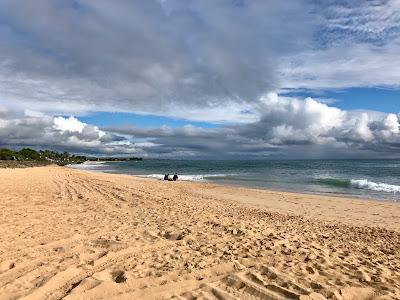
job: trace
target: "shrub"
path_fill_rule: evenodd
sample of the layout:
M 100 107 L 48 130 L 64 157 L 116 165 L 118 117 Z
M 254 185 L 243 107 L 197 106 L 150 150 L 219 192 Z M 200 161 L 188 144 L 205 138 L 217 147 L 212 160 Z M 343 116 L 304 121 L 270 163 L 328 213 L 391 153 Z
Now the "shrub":
M 36 151 L 30 148 L 25 148 L 18 152 L 18 156 L 25 159 L 32 160 L 40 160 L 40 154 Z
M 3 148 L 4 149 L 0 149 L 0 160 L 11 160 L 15 155 L 16 157 L 17 153 L 11 150 Z

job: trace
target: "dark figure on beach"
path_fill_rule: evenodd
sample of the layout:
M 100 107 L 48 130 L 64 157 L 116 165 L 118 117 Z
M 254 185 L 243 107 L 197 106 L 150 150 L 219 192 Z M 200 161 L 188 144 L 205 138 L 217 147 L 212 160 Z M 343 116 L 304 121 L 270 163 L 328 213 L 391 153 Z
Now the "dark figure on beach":
M 176 172 L 173 177 L 173 181 L 177 181 L 178 180 L 178 176 Z
M 164 180 L 168 180 L 169 174 L 165 174 L 164 179 Z

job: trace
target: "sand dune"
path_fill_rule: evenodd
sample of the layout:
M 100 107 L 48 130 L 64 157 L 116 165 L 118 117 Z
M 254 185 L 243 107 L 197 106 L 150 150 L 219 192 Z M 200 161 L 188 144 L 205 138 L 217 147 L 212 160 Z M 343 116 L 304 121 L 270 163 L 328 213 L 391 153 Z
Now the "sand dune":
M 98 174 L 58 167 L 41 167 L 26 169 L 0 169 L 0 299 L 256 299 L 400 299 L 400 204 L 386 202 L 343 199 L 217 186 L 212 184 L 181 182 L 165 182 L 120 175 Z

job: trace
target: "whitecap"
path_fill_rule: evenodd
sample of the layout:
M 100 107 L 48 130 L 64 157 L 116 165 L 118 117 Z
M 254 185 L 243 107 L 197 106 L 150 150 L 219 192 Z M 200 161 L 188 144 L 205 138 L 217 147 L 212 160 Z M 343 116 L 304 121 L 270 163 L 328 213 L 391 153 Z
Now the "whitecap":
M 70 164 L 66 166 L 69 167 L 77 169 L 91 170 L 95 170 L 101 168 L 103 168 L 106 164 L 108 162 L 102 161 L 89 161 L 91 162 L 86 162 L 79 164 Z
M 400 186 L 383 183 L 378 183 L 370 181 L 366 179 L 360 179 L 358 180 L 351 180 L 351 185 L 353 188 L 364 189 L 381 192 L 394 193 L 400 193 Z

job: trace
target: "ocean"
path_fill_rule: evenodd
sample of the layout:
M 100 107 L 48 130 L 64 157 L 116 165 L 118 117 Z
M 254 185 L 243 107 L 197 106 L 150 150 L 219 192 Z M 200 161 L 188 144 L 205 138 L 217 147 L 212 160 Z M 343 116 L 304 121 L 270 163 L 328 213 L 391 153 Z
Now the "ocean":
M 267 189 L 272 190 L 335 195 L 395 201 L 400 201 L 400 160 L 279 160 L 275 161 L 267 160 L 169 160 L 145 159 L 141 161 L 113 162 L 104 162 L 93 164 L 74 165 L 70 167 L 110 173 L 127 174 L 160 179 L 167 173 L 173 174 L 177 172 L 180 180 L 200 181 Z

